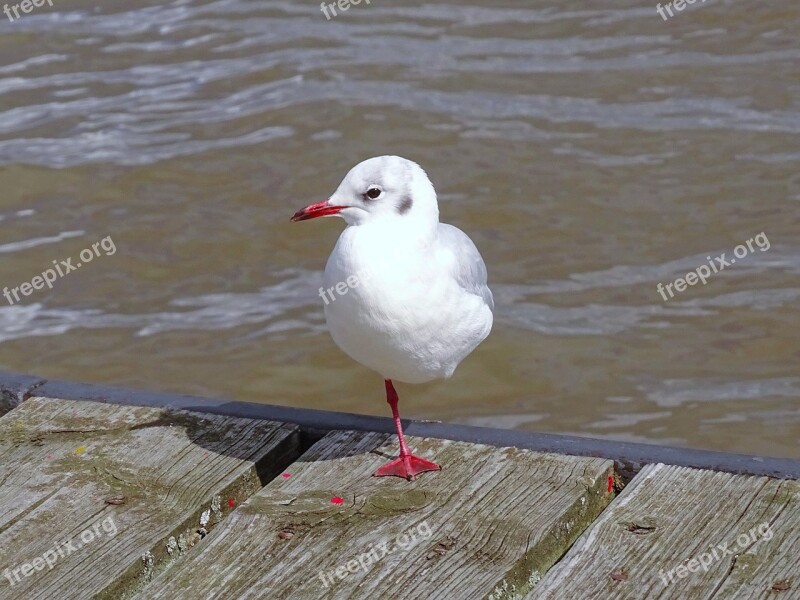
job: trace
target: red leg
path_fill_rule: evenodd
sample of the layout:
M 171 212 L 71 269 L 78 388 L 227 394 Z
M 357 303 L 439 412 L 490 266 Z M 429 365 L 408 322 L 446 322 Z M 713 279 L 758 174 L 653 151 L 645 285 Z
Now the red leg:
M 373 476 L 396 476 L 405 478 L 411 482 L 417 475 L 424 472 L 440 470 L 441 468 L 438 464 L 415 456 L 410 452 L 404 438 L 398 407 L 398 396 L 391 380 L 385 380 L 385 384 L 387 396 L 387 401 L 391 407 L 399 441 L 400 449 L 400 456 L 377 470 Z

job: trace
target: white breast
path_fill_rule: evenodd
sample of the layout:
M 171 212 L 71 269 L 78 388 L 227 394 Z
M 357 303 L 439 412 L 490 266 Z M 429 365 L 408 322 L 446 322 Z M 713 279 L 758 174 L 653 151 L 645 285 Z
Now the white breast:
M 467 236 L 452 226 L 441 224 L 432 239 L 409 242 L 408 236 L 400 228 L 372 224 L 345 228 L 325 268 L 324 287 L 330 291 L 324 314 L 334 341 L 349 356 L 388 379 L 411 383 L 419 383 L 451 376 L 458 364 L 491 332 L 493 303 L 491 293 L 486 285 L 486 270 L 479 253 Z

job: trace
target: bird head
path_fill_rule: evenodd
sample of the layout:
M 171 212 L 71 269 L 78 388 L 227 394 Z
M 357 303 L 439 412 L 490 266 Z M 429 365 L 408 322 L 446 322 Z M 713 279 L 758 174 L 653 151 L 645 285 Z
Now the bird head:
M 359 225 L 386 219 L 398 219 L 420 221 L 435 225 L 438 221 L 438 207 L 434 188 L 423 169 L 412 161 L 396 156 L 380 156 L 363 161 L 350 170 L 337 189 L 328 200 L 310 205 L 295 213 L 291 220 L 299 221 L 326 216 L 340 216 L 350 225 Z

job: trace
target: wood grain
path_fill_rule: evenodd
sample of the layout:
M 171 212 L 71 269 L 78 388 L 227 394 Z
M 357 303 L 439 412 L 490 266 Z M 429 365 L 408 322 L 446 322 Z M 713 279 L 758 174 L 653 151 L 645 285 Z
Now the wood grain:
M 783 600 L 800 597 L 800 482 L 733 475 L 658 464 L 645 467 L 584 534 L 567 554 L 542 580 L 526 598 L 535 599 L 588 598 L 641 599 L 700 599 Z
M 125 591 L 144 585 L 166 564 L 183 554 L 202 537 L 198 533 L 202 511 L 208 510 L 208 531 L 230 510 L 226 502 L 230 498 L 237 505 L 259 489 L 264 481 L 298 455 L 299 438 L 296 427 L 261 421 L 185 412 L 33 397 L 0 419 L 0 570 L 8 569 L 0 579 L 0 598 L 51 599 L 100 597 L 121 598 Z M 13 570 L 33 561 L 34 571 Z M 52 563 L 41 567 L 43 555 Z
M 192 554 L 179 561 L 141 592 L 140 599 L 173 598 L 243 599 L 248 598 L 407 598 L 508 599 L 525 592 L 562 554 L 611 499 L 606 486 L 613 462 L 604 459 L 571 457 L 440 440 L 409 438 L 409 443 L 418 455 L 441 463 L 445 470 L 424 474 L 413 483 L 396 478 L 375 478 L 370 475 L 396 451 L 395 437 L 374 433 L 331 432 L 285 470 L 289 477 L 278 477 L 236 510 Z

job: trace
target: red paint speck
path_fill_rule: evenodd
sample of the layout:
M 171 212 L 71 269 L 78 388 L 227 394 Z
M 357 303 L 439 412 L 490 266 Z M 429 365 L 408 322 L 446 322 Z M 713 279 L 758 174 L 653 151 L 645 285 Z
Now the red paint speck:
M 283 473 L 282 476 L 285 479 L 287 479 L 291 477 L 291 474 L 289 473 Z
M 608 480 L 608 485 L 607 492 L 610 493 L 612 492 L 613 488 L 613 484 L 614 480 L 613 475 L 609 475 Z
M 331 499 L 331 503 L 336 504 L 342 504 L 344 500 L 340 497 L 334 497 L 332 498 Z
M 230 498 L 227 502 L 229 508 L 231 509 L 235 506 L 235 502 L 234 499 Z

